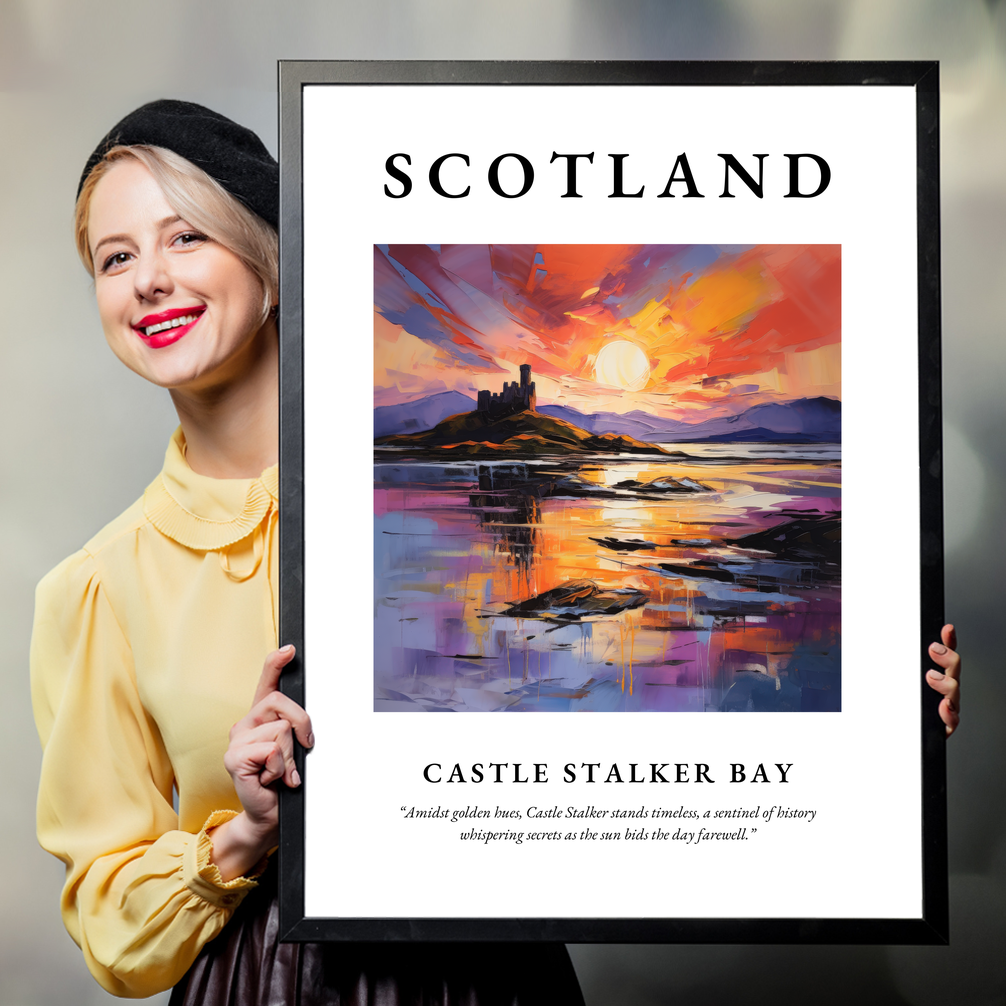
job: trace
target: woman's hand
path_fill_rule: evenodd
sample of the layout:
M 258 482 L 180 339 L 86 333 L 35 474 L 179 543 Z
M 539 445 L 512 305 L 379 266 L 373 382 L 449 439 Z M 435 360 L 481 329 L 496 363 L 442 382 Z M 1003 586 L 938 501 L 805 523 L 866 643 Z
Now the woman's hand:
M 282 779 L 286 786 L 297 788 L 301 781 L 294 762 L 293 735 L 306 747 L 313 747 L 314 740 L 310 718 L 303 708 L 278 690 L 278 682 L 283 669 L 296 654 L 293 645 L 269 653 L 249 713 L 232 727 L 224 764 L 230 774 L 243 809 L 242 813 L 209 833 L 213 848 L 211 857 L 225 881 L 244 874 L 254 867 L 278 841 L 278 792 L 273 784 Z
M 944 625 L 941 634 L 942 642 L 930 644 L 929 651 L 930 658 L 941 667 L 943 671 L 931 669 L 926 673 L 927 683 L 936 691 L 944 696 L 939 706 L 939 714 L 946 727 L 946 736 L 950 736 L 959 725 L 961 658 L 956 651 L 957 645 L 956 633 L 953 625 Z

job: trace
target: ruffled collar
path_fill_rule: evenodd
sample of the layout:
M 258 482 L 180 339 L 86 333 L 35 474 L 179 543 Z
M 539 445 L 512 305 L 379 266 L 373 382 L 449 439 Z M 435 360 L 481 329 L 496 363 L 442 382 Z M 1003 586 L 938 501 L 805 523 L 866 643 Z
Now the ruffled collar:
M 162 471 L 144 492 L 143 505 L 145 515 L 159 531 L 186 547 L 200 551 L 213 551 L 226 548 L 251 534 L 260 524 L 271 508 L 275 509 L 278 502 L 278 465 L 267 468 L 258 479 L 217 479 L 197 474 L 187 464 L 184 454 L 184 438 L 180 426 L 171 437 Z

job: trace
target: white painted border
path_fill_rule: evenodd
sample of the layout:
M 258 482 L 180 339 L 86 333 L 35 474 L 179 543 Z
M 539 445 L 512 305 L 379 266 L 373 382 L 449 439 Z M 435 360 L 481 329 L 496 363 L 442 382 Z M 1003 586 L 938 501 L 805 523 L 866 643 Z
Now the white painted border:
M 305 908 L 310 916 L 472 917 L 669 917 L 920 918 L 922 905 L 921 794 L 917 642 L 919 634 L 916 307 L 915 91 L 909 87 L 306 87 L 304 93 L 305 487 L 305 613 L 310 708 L 319 742 L 308 763 Z M 840 243 L 843 256 L 843 651 L 843 712 L 836 714 L 533 713 L 440 715 L 373 713 L 371 621 L 365 606 L 354 636 L 329 632 L 334 616 L 372 597 L 372 248 L 376 242 L 590 242 L 595 243 Z M 775 803 L 818 810 L 815 823 L 778 822 L 756 842 L 681 848 L 668 843 L 472 845 L 456 841 L 456 825 L 402 821 L 400 806 L 631 806 L 645 799 L 666 806 L 725 807 Z M 701 786 L 642 787 L 642 798 L 619 787 L 562 785 L 557 769 L 566 761 L 793 762 L 787 787 Z M 419 774 L 425 762 L 547 761 L 556 780 L 545 786 L 429 786 Z M 607 200 L 610 170 L 581 171 L 583 200 L 562 200 L 564 166 L 547 164 L 552 151 L 593 150 L 597 166 L 609 152 L 629 152 L 627 187 L 648 184 L 642 200 Z M 720 152 L 769 153 L 765 199 L 719 200 Z M 829 193 L 816 200 L 785 200 L 784 151 L 824 155 L 834 171 Z M 514 149 L 527 155 L 539 171 L 533 191 L 521 200 L 500 200 L 485 185 L 485 168 L 495 155 Z M 451 202 L 429 192 L 424 173 L 434 157 L 456 149 L 471 155 L 472 197 Z M 656 200 L 675 157 L 686 150 L 706 200 Z M 416 189 L 407 200 L 386 198 L 384 159 L 397 150 L 412 154 Z M 358 443 L 336 449 L 326 430 L 360 429 Z M 876 526 L 898 529 L 879 541 Z

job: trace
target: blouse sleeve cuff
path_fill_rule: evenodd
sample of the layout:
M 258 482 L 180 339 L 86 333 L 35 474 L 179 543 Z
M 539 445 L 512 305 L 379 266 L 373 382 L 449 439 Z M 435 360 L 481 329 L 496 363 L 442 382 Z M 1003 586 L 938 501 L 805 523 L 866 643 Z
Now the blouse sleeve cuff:
M 187 887 L 201 898 L 218 907 L 231 910 L 241 903 L 248 891 L 258 886 L 256 880 L 264 871 L 268 864 L 268 856 L 264 857 L 247 875 L 224 881 L 216 864 L 211 862 L 212 844 L 208 831 L 236 817 L 238 812 L 231 810 L 213 811 L 198 834 L 186 847 L 183 858 L 183 877 Z

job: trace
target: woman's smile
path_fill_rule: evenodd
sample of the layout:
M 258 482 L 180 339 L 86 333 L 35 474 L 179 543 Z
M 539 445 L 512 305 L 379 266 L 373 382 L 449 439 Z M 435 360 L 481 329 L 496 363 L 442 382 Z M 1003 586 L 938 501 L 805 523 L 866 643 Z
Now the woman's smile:
M 185 336 L 191 330 L 206 309 L 205 305 L 167 310 L 159 313 L 145 316 L 133 326 L 134 331 L 152 348 L 161 348 L 176 342 Z

